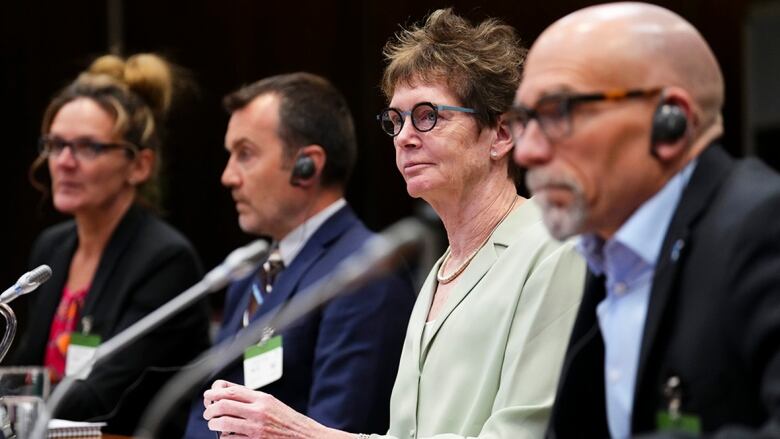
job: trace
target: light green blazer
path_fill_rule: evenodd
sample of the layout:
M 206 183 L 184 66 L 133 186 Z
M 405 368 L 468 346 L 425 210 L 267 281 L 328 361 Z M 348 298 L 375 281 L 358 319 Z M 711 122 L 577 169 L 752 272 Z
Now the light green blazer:
M 424 341 L 423 329 L 437 284 L 435 276 L 442 259 L 436 263 L 423 286 L 410 319 L 392 397 L 389 438 L 456 438 L 469 437 L 515 439 L 543 437 L 548 421 L 562 362 L 583 289 L 585 264 L 569 243 L 559 243 L 549 236 L 541 221 L 540 211 L 533 201 L 522 204 L 500 224 L 460 277 Z

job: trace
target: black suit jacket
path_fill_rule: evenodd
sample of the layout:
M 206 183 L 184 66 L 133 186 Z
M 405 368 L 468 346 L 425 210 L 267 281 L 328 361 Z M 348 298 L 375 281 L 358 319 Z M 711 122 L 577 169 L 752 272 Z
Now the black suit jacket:
M 201 279 L 202 273 L 200 262 L 187 239 L 168 225 L 139 207 L 131 207 L 118 225 L 102 255 L 80 315 L 92 319 L 91 333 L 100 335 L 104 342 Z M 177 316 L 95 368 L 86 379 L 77 381 L 56 416 L 76 420 L 107 420 L 107 432 L 130 434 L 146 405 L 170 372 L 162 369 L 185 364 L 208 346 L 208 315 L 205 303 L 201 303 Z M 78 239 L 75 222 L 69 221 L 46 229 L 35 242 L 31 257 L 31 266 L 49 264 L 53 271 L 52 278 L 35 292 L 24 297 L 31 299 L 27 328 L 10 363 L 24 365 L 42 365 L 51 324 L 62 294 Z M 83 330 L 79 321 L 78 332 Z
M 682 382 L 682 413 L 699 416 L 703 434 L 719 437 L 780 437 L 780 231 L 780 176 L 755 159 L 735 161 L 717 145 L 712 145 L 703 152 L 667 231 L 654 275 L 637 370 L 632 418 L 632 434 L 653 433 L 656 429 L 656 413 L 669 407 L 662 390 L 669 377 L 678 376 Z M 595 308 L 605 295 L 604 280 L 590 273 L 586 282 L 586 291 L 574 328 L 563 369 L 548 436 L 559 438 L 608 436 L 604 390 L 604 347 Z

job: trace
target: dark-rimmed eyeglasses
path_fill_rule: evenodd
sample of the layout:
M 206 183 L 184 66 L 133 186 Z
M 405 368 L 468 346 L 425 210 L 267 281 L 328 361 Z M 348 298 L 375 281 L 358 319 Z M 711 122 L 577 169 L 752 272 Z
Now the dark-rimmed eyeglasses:
M 516 142 L 522 139 L 528 125 L 532 120 L 536 120 L 541 130 L 548 140 L 553 142 L 561 140 L 572 134 L 572 111 L 577 105 L 588 102 L 607 101 L 618 101 L 626 99 L 650 97 L 660 92 L 660 87 L 650 89 L 612 90 L 605 92 L 578 94 L 568 94 L 564 93 L 545 96 L 540 99 L 533 108 L 522 106 L 514 106 L 507 112 L 507 118 L 513 137 Z
M 58 137 L 42 136 L 38 142 L 38 151 L 41 156 L 56 158 L 63 152 L 66 147 L 69 147 L 74 157 L 78 160 L 93 160 L 99 156 L 111 150 L 120 149 L 127 151 L 128 157 L 133 157 L 138 151 L 138 147 L 128 142 L 109 143 L 103 142 L 99 142 L 89 139 L 77 139 L 68 141 Z
M 436 125 L 440 111 L 454 111 L 475 114 L 476 110 L 464 107 L 445 105 L 439 105 L 428 102 L 422 102 L 417 104 L 409 111 L 404 111 L 394 108 L 386 108 L 379 114 L 376 117 L 383 131 L 392 137 L 397 136 L 402 130 L 406 117 L 411 115 L 412 124 L 417 131 L 422 132 L 431 131 Z

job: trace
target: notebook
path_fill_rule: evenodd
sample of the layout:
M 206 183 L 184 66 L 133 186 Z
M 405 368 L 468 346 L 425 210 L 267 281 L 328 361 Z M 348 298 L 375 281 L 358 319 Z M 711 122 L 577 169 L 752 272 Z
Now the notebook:
M 101 428 L 107 424 L 104 422 L 80 422 L 57 419 L 52 419 L 48 425 L 48 438 L 101 438 Z

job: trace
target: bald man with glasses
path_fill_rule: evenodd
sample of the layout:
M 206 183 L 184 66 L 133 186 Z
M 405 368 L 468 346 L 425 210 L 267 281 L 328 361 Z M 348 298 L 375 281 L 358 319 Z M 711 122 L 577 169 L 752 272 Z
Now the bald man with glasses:
M 558 240 L 580 234 L 579 249 L 589 263 L 585 292 L 564 363 L 548 437 L 631 437 L 642 433 L 661 436 L 780 437 L 780 263 L 780 177 L 757 159 L 734 160 L 721 148 L 723 89 L 722 73 L 710 48 L 694 26 L 665 8 L 641 3 L 614 3 L 586 8 L 564 17 L 545 30 L 530 51 L 509 123 L 515 140 L 515 161 L 528 167 L 527 184 L 542 208 L 545 225 Z

